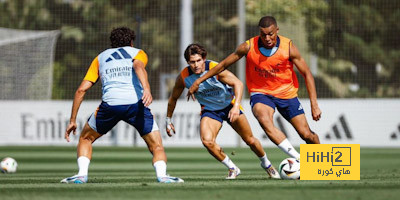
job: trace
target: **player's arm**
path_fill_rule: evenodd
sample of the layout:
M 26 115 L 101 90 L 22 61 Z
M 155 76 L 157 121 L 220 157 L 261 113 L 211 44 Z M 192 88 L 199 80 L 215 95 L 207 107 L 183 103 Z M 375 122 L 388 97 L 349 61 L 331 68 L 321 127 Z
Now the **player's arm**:
M 318 121 L 321 117 L 321 111 L 318 105 L 317 98 L 317 96 L 315 84 L 313 76 L 308 66 L 305 61 L 300 54 L 300 53 L 295 45 L 291 43 L 290 50 L 290 58 L 304 78 L 309 96 L 311 105 L 312 114 L 313 120 Z
M 234 122 L 239 116 L 240 112 L 240 106 L 243 94 L 243 89 L 244 87 L 242 82 L 231 72 L 227 70 L 225 70 L 218 75 L 218 79 L 222 82 L 230 86 L 234 89 L 235 101 L 233 107 L 230 111 L 228 117 L 230 120 L 230 122 Z
M 92 62 L 83 80 L 78 88 L 75 93 L 70 119 L 70 122 L 66 130 L 65 134 L 65 138 L 69 143 L 70 139 L 69 136 L 72 131 L 75 136 L 77 127 L 76 120 L 77 114 L 80 106 L 88 89 L 90 89 L 97 81 L 99 77 L 99 64 L 98 57 L 96 57 Z
M 217 74 L 218 74 L 236 62 L 241 58 L 247 54 L 249 50 L 249 45 L 245 42 L 244 41 L 236 50 L 236 51 L 231 54 L 222 61 L 219 64 L 209 71 L 204 75 L 196 80 L 189 89 L 189 90 L 187 94 L 188 98 L 193 97 L 192 95 L 198 90 L 200 83 Z
M 168 101 L 168 106 L 166 120 L 166 130 L 167 134 L 171 137 L 172 136 L 171 129 L 175 134 L 175 129 L 173 124 L 171 120 L 173 113 L 175 109 L 178 98 L 180 97 L 184 89 L 184 83 L 181 75 L 178 75 L 172 92 L 170 97 Z
M 145 69 L 145 65 L 141 60 L 137 59 L 135 59 L 133 63 L 133 67 L 136 74 L 140 82 L 143 87 L 143 94 L 142 99 L 143 103 L 146 107 L 150 105 L 151 104 L 153 99 L 152 98 L 150 87 L 150 85 L 148 81 L 148 77 L 147 72 Z
M 70 118 L 70 122 L 65 133 L 65 138 L 69 143 L 70 139 L 69 136 L 72 130 L 74 135 L 76 134 L 76 130 L 77 126 L 76 121 L 78 111 L 81 104 L 88 89 L 89 89 L 95 84 L 92 82 L 87 80 L 83 80 L 80 85 L 78 89 L 76 90 L 73 102 L 71 114 Z

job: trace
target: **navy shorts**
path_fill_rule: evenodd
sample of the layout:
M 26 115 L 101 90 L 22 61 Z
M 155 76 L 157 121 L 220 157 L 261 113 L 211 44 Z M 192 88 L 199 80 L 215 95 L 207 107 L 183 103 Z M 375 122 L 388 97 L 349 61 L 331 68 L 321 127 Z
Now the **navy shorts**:
M 135 104 L 123 105 L 118 105 L 112 106 L 104 102 L 101 103 L 96 112 L 95 112 L 89 117 L 88 122 L 89 126 L 97 132 L 101 134 L 105 134 L 113 128 L 118 122 L 122 120 L 135 127 L 141 136 L 143 136 L 151 132 L 159 129 L 149 108 L 145 107 L 141 100 Z
M 230 104 L 225 108 L 220 110 L 213 111 L 207 110 L 202 110 L 201 113 L 201 118 L 206 117 L 208 117 L 216 120 L 222 123 L 223 123 L 224 120 L 228 122 L 230 125 L 230 121 L 228 117 L 230 110 L 234 107 L 232 106 L 234 105 Z M 240 110 L 240 114 L 243 114 L 242 110 Z
M 277 108 L 279 112 L 286 120 L 290 122 L 291 119 L 296 116 L 302 114 L 304 114 L 304 110 L 297 97 L 290 99 L 282 99 L 274 97 L 270 95 L 259 94 L 255 94 L 250 97 L 250 103 L 252 108 L 257 103 L 261 103 L 269 106 L 273 108 L 273 109 Z

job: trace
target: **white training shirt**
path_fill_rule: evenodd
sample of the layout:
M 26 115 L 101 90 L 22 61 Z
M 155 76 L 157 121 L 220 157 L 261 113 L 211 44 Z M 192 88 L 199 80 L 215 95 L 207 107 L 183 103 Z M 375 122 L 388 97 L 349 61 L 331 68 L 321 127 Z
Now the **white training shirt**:
M 99 54 L 93 61 L 84 79 L 95 83 L 99 77 L 102 83 L 102 100 L 110 105 L 120 105 L 135 104 L 142 98 L 143 92 L 143 88 L 133 68 L 133 60 L 139 60 L 143 62 L 145 67 L 148 60 L 146 53 L 143 50 L 128 46 L 122 47 L 108 49 Z

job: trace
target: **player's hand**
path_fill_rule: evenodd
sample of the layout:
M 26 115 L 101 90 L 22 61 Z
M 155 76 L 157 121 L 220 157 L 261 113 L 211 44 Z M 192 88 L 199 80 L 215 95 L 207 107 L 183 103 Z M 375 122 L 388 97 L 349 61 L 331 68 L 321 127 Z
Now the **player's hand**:
M 187 100 L 188 102 L 191 97 L 193 100 L 194 102 L 195 100 L 194 92 L 195 93 L 198 91 L 200 83 L 196 82 L 198 81 L 196 80 L 189 89 L 187 93 Z
M 77 126 L 76 122 L 70 122 L 66 130 L 65 135 L 65 140 L 66 138 L 67 142 L 70 142 L 70 138 L 69 138 L 71 131 L 72 131 L 75 136 L 76 134 L 76 130 Z
M 230 122 L 234 122 L 235 121 L 239 118 L 240 112 L 240 106 L 238 105 L 234 105 L 230 111 L 228 115 L 228 117 L 230 120 Z
M 311 105 L 312 115 L 314 121 L 319 121 L 321 117 L 322 112 L 321 111 L 318 105 Z
M 172 135 L 172 131 L 175 135 L 175 132 L 176 134 L 175 129 L 170 117 L 167 117 L 166 120 L 166 131 L 169 137 L 173 136 Z
M 145 107 L 147 107 L 151 104 L 153 99 L 151 94 L 150 90 L 144 90 L 143 92 L 142 101 Z

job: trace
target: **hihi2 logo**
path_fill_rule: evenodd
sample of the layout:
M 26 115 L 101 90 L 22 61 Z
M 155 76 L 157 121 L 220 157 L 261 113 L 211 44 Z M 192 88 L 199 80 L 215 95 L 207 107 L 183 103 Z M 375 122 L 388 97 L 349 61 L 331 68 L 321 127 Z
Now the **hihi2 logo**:
M 300 147 L 301 161 L 300 159 L 301 171 L 301 180 L 360 180 L 360 144 L 301 144 Z

